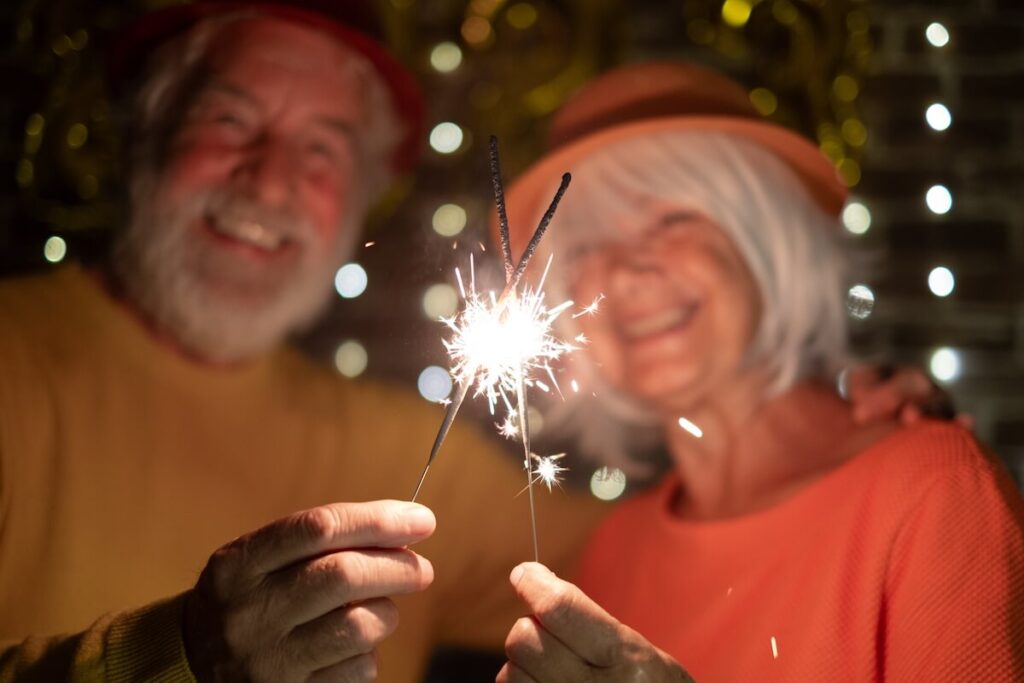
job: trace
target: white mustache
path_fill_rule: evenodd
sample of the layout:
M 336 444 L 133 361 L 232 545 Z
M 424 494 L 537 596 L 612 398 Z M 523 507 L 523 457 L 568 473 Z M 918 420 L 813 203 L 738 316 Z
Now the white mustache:
M 249 242 L 264 249 L 273 250 L 288 242 L 307 244 L 312 240 L 314 230 L 312 224 L 287 207 L 271 207 L 233 191 L 213 190 L 195 195 L 186 211 L 193 218 L 208 216 L 212 218 L 217 230 L 237 239 Z

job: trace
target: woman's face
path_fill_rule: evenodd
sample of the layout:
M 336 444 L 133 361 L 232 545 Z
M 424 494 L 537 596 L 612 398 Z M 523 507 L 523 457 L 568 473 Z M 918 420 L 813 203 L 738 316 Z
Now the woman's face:
M 644 228 L 627 232 L 639 236 L 628 243 L 600 245 L 579 255 L 572 297 L 577 301 L 589 301 L 601 294 L 606 296 L 599 315 L 580 317 L 594 359 L 609 382 L 665 414 L 693 410 L 713 392 L 740 377 L 742 362 L 760 319 L 760 295 L 748 267 L 727 235 L 705 216 L 682 209 L 662 207 L 643 213 Z

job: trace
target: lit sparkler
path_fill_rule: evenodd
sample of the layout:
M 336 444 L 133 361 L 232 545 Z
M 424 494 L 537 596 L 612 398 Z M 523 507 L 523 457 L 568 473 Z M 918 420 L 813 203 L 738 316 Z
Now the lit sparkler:
M 542 288 L 551 265 L 550 257 L 537 288 L 518 285 L 570 181 L 570 174 L 564 174 L 559 188 L 518 262 L 512 259 L 508 224 L 496 140 L 493 136 L 490 142 L 490 160 L 505 272 L 505 287 L 500 296 L 480 294 L 476 291 L 474 261 L 470 259 L 470 285 L 468 291 L 458 268 L 456 274 L 460 291 L 466 303 L 460 315 L 443 321 L 452 330 L 452 338 L 443 342 L 451 359 L 456 388 L 413 496 L 415 500 L 457 414 L 471 387 L 476 387 L 474 396 L 486 396 L 492 415 L 497 406 L 503 406 L 507 416 L 498 431 L 509 438 L 518 436 L 523 446 L 530 506 L 535 558 L 539 558 L 532 486 L 537 475 L 550 486 L 563 468 L 554 463 L 560 455 L 546 461 L 544 474 L 536 474 L 531 467 L 530 437 L 527 424 L 527 390 L 529 386 L 548 387 L 537 376 L 545 373 L 557 390 L 558 384 L 551 367 L 553 361 L 577 347 L 553 337 L 551 329 L 556 318 L 574 304 L 570 300 L 548 308 Z

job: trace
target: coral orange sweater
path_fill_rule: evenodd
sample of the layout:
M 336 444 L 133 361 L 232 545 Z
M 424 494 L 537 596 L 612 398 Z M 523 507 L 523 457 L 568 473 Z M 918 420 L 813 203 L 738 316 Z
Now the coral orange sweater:
M 600 526 L 582 562 L 577 583 L 607 610 L 679 660 L 700 683 L 719 681 L 1024 681 L 1024 545 L 1021 498 L 1003 469 L 983 455 L 967 433 L 950 424 L 927 423 L 892 434 L 782 503 L 759 513 L 723 521 L 689 522 L 670 516 L 669 504 L 681 486 L 672 475 L 659 488 L 624 505 Z

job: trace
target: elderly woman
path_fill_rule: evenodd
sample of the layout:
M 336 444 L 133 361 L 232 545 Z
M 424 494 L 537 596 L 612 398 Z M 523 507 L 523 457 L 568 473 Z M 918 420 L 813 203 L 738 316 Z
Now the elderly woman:
M 604 294 L 600 315 L 575 320 L 589 338 L 590 381 L 600 405 L 568 405 L 562 419 L 613 458 L 629 453 L 628 425 L 657 425 L 674 465 L 659 487 L 619 506 L 595 533 L 573 586 L 533 562 L 515 568 L 510 580 L 532 614 L 512 627 L 500 681 L 624 681 L 865 680 L 1020 680 L 1024 675 L 1024 541 L 1021 500 L 1006 472 L 958 424 L 930 421 L 857 423 L 835 388 L 836 371 L 846 363 L 844 283 L 849 257 L 836 219 L 846 191 L 813 144 L 755 117 L 740 86 L 714 73 L 682 65 L 646 64 L 620 69 L 592 83 L 567 104 L 553 124 L 557 149 L 527 172 L 508 193 L 513 226 L 522 229 L 539 213 L 564 169 L 575 175 L 550 235 L 567 295 L 584 303 Z

